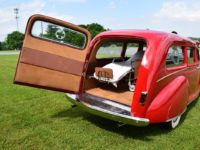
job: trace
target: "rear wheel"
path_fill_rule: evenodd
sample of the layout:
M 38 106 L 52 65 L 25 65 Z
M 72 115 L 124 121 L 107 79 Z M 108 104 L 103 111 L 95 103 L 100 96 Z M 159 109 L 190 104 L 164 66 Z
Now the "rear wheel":
M 177 127 L 179 125 L 181 118 L 181 116 L 176 116 L 178 117 L 173 118 L 171 121 L 167 122 L 167 126 L 169 129 L 173 129 Z

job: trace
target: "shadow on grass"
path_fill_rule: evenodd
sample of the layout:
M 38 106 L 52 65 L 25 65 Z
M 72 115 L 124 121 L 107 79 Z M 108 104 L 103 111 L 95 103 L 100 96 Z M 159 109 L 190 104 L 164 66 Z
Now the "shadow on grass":
M 96 126 L 97 126 L 102 129 L 111 132 L 116 133 L 120 135 L 124 136 L 124 138 L 131 138 L 140 140 L 145 141 L 149 141 L 153 140 L 153 136 L 157 136 L 171 132 L 173 130 L 171 130 L 164 128 L 163 124 L 159 125 L 160 124 L 152 124 L 146 127 L 139 127 L 128 125 L 124 125 L 120 126 L 120 124 L 114 121 L 107 119 L 94 115 L 88 113 L 78 108 L 69 108 L 71 109 L 64 110 L 52 116 L 54 118 L 62 118 L 62 117 L 66 118 L 70 118 L 72 119 L 78 117 L 83 117 L 83 119 L 85 119 Z M 188 107 L 186 112 L 183 114 L 181 123 L 179 124 L 181 125 L 187 117 L 188 112 L 197 104 L 197 100 L 193 101 Z
M 150 136 L 154 136 L 168 133 L 170 131 L 163 128 L 159 125 L 150 125 L 146 127 L 137 127 L 129 125 L 122 125 L 117 122 L 107 119 L 94 115 L 91 114 L 79 109 L 80 108 L 69 108 L 71 109 L 64 110 L 52 116 L 52 118 L 67 118 L 72 119 L 81 117 L 84 119 L 104 130 L 118 134 L 124 136 L 125 140 L 127 138 L 132 138 L 141 140 L 146 141 L 150 141 L 152 140 Z

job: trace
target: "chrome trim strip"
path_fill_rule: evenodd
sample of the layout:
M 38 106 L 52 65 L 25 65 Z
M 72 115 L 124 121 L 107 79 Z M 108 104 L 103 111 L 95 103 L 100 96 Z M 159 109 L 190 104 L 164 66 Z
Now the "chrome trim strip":
M 179 70 L 171 73 L 157 80 L 157 83 L 160 82 L 160 81 L 165 79 L 169 77 L 170 76 L 183 71 L 188 69 L 186 68 Z
M 88 112 L 105 118 L 119 122 L 121 122 L 127 124 L 138 126 L 145 126 L 149 125 L 150 122 L 149 119 L 145 118 L 140 118 L 132 116 L 125 115 L 114 112 L 112 112 L 108 110 L 100 108 L 96 106 L 93 106 L 87 103 L 83 102 L 81 102 L 72 98 L 67 95 L 69 94 L 66 94 L 67 97 L 69 101 L 85 110 L 85 111 L 89 111 Z

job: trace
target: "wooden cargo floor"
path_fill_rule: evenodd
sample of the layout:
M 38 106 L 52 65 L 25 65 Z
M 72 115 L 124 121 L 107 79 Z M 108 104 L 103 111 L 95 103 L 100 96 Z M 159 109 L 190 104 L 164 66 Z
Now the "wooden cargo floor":
M 127 90 L 117 89 L 114 87 L 107 87 L 103 86 L 105 87 L 98 87 L 87 90 L 86 89 L 86 93 L 90 94 L 94 96 L 97 96 L 102 98 L 109 99 L 116 102 L 130 106 L 131 106 L 132 102 L 133 94 L 134 93 Z

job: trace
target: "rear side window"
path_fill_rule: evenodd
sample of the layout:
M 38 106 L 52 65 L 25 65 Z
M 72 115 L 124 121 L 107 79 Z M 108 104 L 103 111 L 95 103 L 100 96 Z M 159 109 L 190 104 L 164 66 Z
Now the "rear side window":
M 194 64 L 195 62 L 195 49 L 192 47 L 187 47 L 188 60 L 188 64 Z
M 174 46 L 170 47 L 167 55 L 166 62 L 166 67 L 169 68 L 183 65 L 184 61 L 184 48 L 180 46 Z
M 96 57 L 97 59 L 110 58 L 117 58 L 121 57 L 121 55 L 123 48 L 123 42 L 106 42 L 108 43 L 103 43 L 105 44 L 101 45 L 97 52 Z

